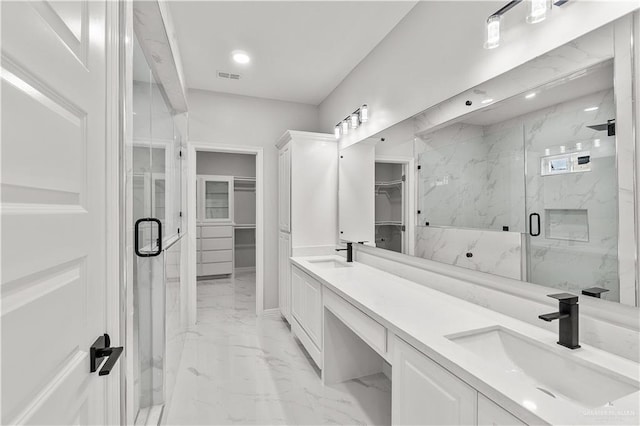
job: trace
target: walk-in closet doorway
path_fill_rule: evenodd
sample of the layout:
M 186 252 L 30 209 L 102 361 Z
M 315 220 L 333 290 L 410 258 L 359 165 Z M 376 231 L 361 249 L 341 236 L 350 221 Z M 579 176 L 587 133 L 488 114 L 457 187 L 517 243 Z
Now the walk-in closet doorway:
M 190 142 L 188 152 L 188 173 L 190 186 L 188 195 L 189 267 L 189 317 L 191 325 L 196 322 L 198 284 L 232 282 L 239 277 L 255 274 L 255 311 L 259 316 L 264 310 L 263 284 L 264 280 L 263 242 L 264 238 L 263 221 L 264 213 L 263 190 L 263 150 L 258 147 L 243 147 Z

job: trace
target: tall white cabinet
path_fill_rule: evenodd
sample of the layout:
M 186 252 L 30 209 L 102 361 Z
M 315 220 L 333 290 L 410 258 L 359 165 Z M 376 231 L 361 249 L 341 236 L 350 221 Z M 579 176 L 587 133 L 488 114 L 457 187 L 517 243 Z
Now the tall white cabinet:
M 298 131 L 287 131 L 278 141 L 276 145 L 279 151 L 278 203 L 279 209 L 279 303 L 281 314 L 290 324 L 294 320 L 291 314 L 291 269 L 289 257 L 299 255 L 318 255 L 332 253 L 337 243 L 337 226 L 338 154 L 337 141 L 333 135 Z

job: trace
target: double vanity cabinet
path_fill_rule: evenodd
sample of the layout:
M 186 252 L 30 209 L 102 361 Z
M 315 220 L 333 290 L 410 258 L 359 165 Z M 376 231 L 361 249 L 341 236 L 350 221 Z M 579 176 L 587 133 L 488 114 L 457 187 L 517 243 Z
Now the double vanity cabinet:
M 301 266 L 308 263 L 322 269 L 349 268 L 342 259 L 311 258 L 305 262 L 295 261 L 291 274 L 291 328 L 318 367 L 322 370 L 323 380 L 327 383 L 326 370 L 339 370 L 340 382 L 381 371 L 384 361 L 392 366 L 392 414 L 393 424 L 472 425 L 520 425 L 524 423 L 406 342 L 387 327 L 355 306 L 328 285 L 324 284 Z M 351 366 L 342 359 L 335 359 L 339 366 L 325 364 L 323 356 L 323 341 L 329 337 L 323 334 L 323 328 L 325 309 L 347 326 L 356 336 L 347 336 L 346 339 L 360 339 L 379 356 L 380 371 L 365 368 L 360 374 L 361 365 Z M 372 355 L 359 352 L 356 348 L 356 353 L 344 355 L 354 355 L 356 364 L 371 364 Z
M 383 372 L 391 378 L 392 424 L 471 425 L 573 424 L 602 424 L 611 414 L 602 415 L 601 405 L 626 413 L 616 420 L 622 424 L 635 424 L 637 417 L 638 377 L 630 373 L 637 364 L 590 347 L 574 358 L 574 352 L 555 344 L 555 334 L 360 263 L 347 263 L 343 258 L 334 255 L 291 258 L 291 329 L 321 371 L 325 386 Z M 601 366 L 588 363 L 589 359 L 622 366 L 615 371 L 598 371 Z M 594 371 L 591 379 L 586 369 Z

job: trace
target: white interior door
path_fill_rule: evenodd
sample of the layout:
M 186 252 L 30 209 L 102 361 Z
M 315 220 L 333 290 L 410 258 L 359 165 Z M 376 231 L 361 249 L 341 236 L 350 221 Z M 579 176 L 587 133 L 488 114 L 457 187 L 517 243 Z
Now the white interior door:
M 89 347 L 106 329 L 106 159 L 106 1 L 49 2 L 3 1 L 2 6 L 2 275 L 2 424 L 107 424 L 107 382 L 119 379 L 115 373 L 105 377 L 90 372 Z

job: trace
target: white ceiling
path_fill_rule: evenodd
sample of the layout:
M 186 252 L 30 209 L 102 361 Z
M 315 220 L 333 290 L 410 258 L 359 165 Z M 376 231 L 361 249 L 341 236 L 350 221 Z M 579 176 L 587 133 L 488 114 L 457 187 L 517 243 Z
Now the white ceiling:
M 348 74 L 396 25 L 410 10 L 417 1 L 170 1 L 170 8 L 174 23 L 187 84 L 189 88 L 305 103 L 315 105 L 320 104 Z M 237 49 L 250 53 L 251 63 L 247 65 L 236 64 L 231 58 L 231 52 Z M 221 79 L 217 77 L 217 71 L 242 74 L 240 80 Z
M 611 60 L 545 85 L 528 93 L 535 92 L 536 96 L 528 100 L 523 95 L 519 95 L 479 110 L 462 118 L 459 122 L 477 125 L 489 125 L 505 121 L 512 118 L 578 98 L 607 89 L 613 88 L 613 61 Z

